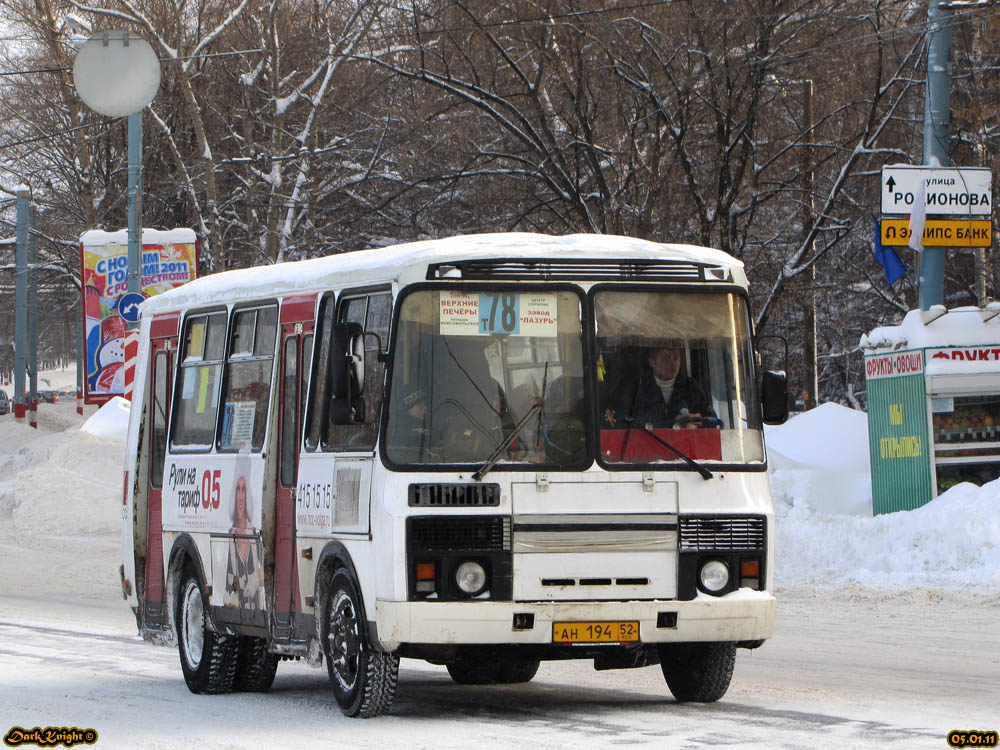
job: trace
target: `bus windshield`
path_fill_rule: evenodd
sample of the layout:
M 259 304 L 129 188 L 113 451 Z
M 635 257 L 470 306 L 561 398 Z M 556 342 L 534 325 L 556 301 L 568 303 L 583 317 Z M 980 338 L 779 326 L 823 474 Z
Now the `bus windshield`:
M 605 465 L 680 462 L 679 452 L 697 461 L 718 461 L 728 463 L 762 462 L 764 458 L 760 419 L 752 363 L 752 353 L 748 313 L 743 298 L 730 292 L 667 291 L 655 292 L 608 289 L 595 292 L 597 379 L 600 458 Z
M 582 299 L 576 291 L 504 289 L 477 291 L 435 288 L 413 291 L 402 300 L 398 320 L 385 443 L 386 457 L 396 465 L 483 463 L 507 441 L 498 461 L 502 464 L 529 465 L 582 466 L 587 462 L 586 417 L 584 382 Z M 511 432 L 520 423 L 518 434 L 511 439 Z

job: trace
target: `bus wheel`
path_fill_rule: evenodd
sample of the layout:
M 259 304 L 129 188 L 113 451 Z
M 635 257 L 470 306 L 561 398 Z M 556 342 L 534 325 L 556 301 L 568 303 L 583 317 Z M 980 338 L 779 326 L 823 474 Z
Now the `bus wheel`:
M 393 653 L 372 649 L 366 635 L 366 624 L 357 588 L 350 574 L 343 568 L 334 574 L 325 608 L 323 644 L 329 675 L 337 703 L 346 716 L 368 718 L 388 712 L 392 704 L 398 675 L 399 657 Z
M 716 702 L 724 696 L 730 684 L 735 663 L 736 643 L 690 643 L 660 646 L 660 666 L 670 691 L 679 702 Z
M 175 622 L 181 666 L 187 686 L 191 692 L 198 694 L 220 694 L 232 691 L 236 670 L 236 637 L 219 634 L 208 629 L 204 600 L 197 576 L 188 568 L 183 577 L 175 615 Z
M 540 664 L 540 660 L 527 659 L 516 657 L 502 660 L 498 676 L 496 682 L 501 683 L 512 684 L 519 683 L 523 683 L 531 681 L 538 671 Z
M 446 663 L 447 671 L 455 683 L 463 685 L 478 685 L 493 684 L 498 683 L 501 670 L 500 662 L 493 660 L 483 660 L 472 658 L 463 658 Z
M 267 692 L 273 683 L 280 658 L 278 654 L 269 653 L 266 639 L 249 636 L 240 636 L 238 640 L 236 674 L 235 672 L 234 690 L 244 692 Z

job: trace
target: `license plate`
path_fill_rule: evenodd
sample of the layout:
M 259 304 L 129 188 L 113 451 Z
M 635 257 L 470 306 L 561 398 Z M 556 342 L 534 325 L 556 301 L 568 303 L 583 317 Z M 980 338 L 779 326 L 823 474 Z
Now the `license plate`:
M 639 641 L 639 621 L 608 621 L 606 622 L 553 622 L 553 643 L 575 644 L 632 643 Z

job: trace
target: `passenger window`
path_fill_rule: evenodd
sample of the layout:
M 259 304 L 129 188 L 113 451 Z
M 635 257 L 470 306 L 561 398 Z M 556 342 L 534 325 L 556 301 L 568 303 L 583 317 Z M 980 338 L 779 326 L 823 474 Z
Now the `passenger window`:
M 223 401 L 222 426 L 219 434 L 218 447 L 219 451 L 262 450 L 266 431 L 277 325 L 276 306 L 240 310 L 233 315 L 232 339 L 225 374 L 225 396 Z
M 317 357 L 317 363 L 329 363 L 327 368 L 317 366 L 312 387 L 307 423 L 306 450 L 370 450 L 376 443 L 384 382 L 384 363 L 379 360 L 379 343 L 384 351 L 387 344 L 392 302 L 390 292 L 383 292 L 345 296 L 341 299 L 338 315 L 334 318 L 334 299 L 332 295 L 324 299 L 321 309 Z M 331 343 L 334 320 L 341 323 L 357 323 L 369 335 L 365 335 L 365 374 L 362 395 L 364 402 L 364 421 L 356 424 L 331 424 L 330 418 L 329 368 L 343 365 L 332 360 Z
M 178 376 L 179 380 L 174 408 L 174 417 L 171 430 L 171 448 L 183 450 L 209 450 L 213 443 L 218 412 L 219 389 L 222 375 L 227 313 L 220 311 L 189 316 L 186 320 Z

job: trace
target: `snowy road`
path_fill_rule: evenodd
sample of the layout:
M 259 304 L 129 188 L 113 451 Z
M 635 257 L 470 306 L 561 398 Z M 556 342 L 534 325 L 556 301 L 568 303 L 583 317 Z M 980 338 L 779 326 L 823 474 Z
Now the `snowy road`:
M 1000 728 L 1000 636 L 991 623 L 998 601 L 954 593 L 907 592 L 895 597 L 868 590 L 838 589 L 831 597 L 808 589 L 783 595 L 776 638 L 754 653 L 740 651 L 732 688 L 723 702 L 708 706 L 680 705 L 671 700 L 657 668 L 597 673 L 588 662 L 547 663 L 530 685 L 463 687 L 453 684 L 444 669 L 404 659 L 393 715 L 367 721 L 344 719 L 332 701 L 325 672 L 299 663 L 282 663 L 270 695 L 194 696 L 184 687 L 175 650 L 146 644 L 135 637 L 130 615 L 110 598 L 70 605 L 48 597 L 0 596 L 0 723 L 3 727 L 74 726 L 97 729 L 100 747 L 187 748 L 194 739 L 211 748 L 328 748 L 333 736 L 341 747 L 469 748 L 595 748 L 619 745 L 665 748 L 733 747 L 750 748 L 856 747 L 943 748 L 948 729 Z

